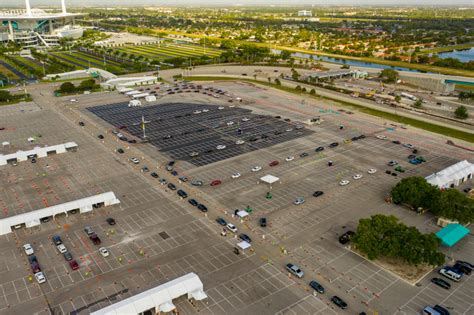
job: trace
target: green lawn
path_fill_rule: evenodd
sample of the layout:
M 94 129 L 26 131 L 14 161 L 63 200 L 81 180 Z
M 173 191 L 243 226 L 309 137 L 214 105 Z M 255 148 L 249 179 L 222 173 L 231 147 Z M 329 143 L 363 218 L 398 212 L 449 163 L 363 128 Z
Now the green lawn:
M 34 70 L 34 71 L 43 72 L 43 67 L 37 64 L 30 59 L 19 56 L 11 56 L 25 66 L 25 68 L 30 68 Z
M 352 103 L 341 101 L 336 98 L 322 97 L 323 98 L 337 102 L 344 106 L 359 110 L 361 112 L 396 122 L 422 129 L 432 132 L 451 137 L 474 143 L 474 134 L 442 126 L 436 124 L 415 119 L 401 116 L 375 109 Z M 184 79 L 192 81 L 213 81 L 218 80 L 239 81 L 243 81 L 260 84 L 295 94 L 299 95 L 304 94 L 310 97 L 320 98 L 322 96 L 312 96 L 308 93 L 301 92 L 289 87 L 274 85 L 276 84 L 261 81 L 257 81 L 250 79 L 238 79 L 227 77 L 197 76 L 192 76 L 190 77 L 184 77 Z
M 474 43 L 469 43 L 465 44 L 455 45 L 450 46 L 440 47 L 425 49 L 422 50 L 423 53 L 434 53 L 447 52 L 455 50 L 459 50 L 468 49 L 474 47 Z
M 131 53 L 137 55 L 142 55 L 148 58 L 159 60 L 163 60 L 171 58 L 180 57 L 185 58 L 194 57 L 198 57 L 204 55 L 211 57 L 216 57 L 220 55 L 221 51 L 215 49 L 205 48 L 197 46 L 185 45 L 161 45 L 129 46 L 117 49 L 122 52 Z

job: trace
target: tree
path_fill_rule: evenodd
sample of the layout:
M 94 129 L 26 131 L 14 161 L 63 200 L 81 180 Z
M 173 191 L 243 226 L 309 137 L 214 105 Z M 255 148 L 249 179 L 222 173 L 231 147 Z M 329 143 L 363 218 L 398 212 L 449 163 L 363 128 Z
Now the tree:
M 281 86 L 281 82 L 277 77 L 275 80 L 275 84 Z
M 291 52 L 287 50 L 282 50 L 280 54 L 280 58 L 283 60 L 287 60 L 291 58 Z
M 87 79 L 89 80 L 85 80 L 80 83 L 79 88 L 81 90 L 91 90 L 95 88 L 96 86 L 95 80 L 93 79 Z
M 440 240 L 432 233 L 428 234 L 422 234 L 419 230 L 414 227 L 409 227 L 399 222 L 395 216 L 387 216 L 379 214 L 359 221 L 356 234 L 352 239 L 353 243 L 357 249 L 366 254 L 370 260 L 384 257 L 401 259 L 408 264 L 413 265 L 417 265 L 424 263 L 435 266 L 444 263 L 445 258 L 444 254 L 439 251 Z
M 315 95 L 316 93 L 315 89 L 314 88 L 310 90 L 310 95 Z
M 385 69 L 383 70 L 382 70 L 379 76 L 385 83 L 394 83 L 398 81 L 399 76 L 398 72 L 392 69 Z
M 73 83 L 69 82 L 65 82 L 60 86 L 59 91 L 63 93 L 71 93 L 75 91 L 76 89 L 76 88 Z
M 302 86 L 298 85 L 294 88 L 298 91 L 301 91 L 301 87 Z
M 414 102 L 413 107 L 418 108 L 418 109 L 423 107 L 423 100 L 420 98 L 419 98 Z
M 0 90 L 0 102 L 5 102 L 9 101 L 12 97 L 11 93 L 9 91 L 5 90 Z
M 223 39 L 221 42 L 220 47 L 222 49 L 230 50 L 234 50 L 238 47 L 237 46 L 235 42 L 235 41 L 227 39 Z
M 459 191 L 455 189 L 448 189 L 441 192 L 439 196 L 433 203 L 430 210 L 433 214 L 439 217 L 442 217 L 457 221 L 464 224 L 474 222 L 474 200 L 467 198 L 464 194 Z
M 400 103 L 401 99 L 401 96 L 400 95 L 396 95 L 395 97 L 395 101 L 398 103 Z
M 300 75 L 297 71 L 293 69 L 292 72 L 292 79 L 296 81 L 297 81 L 300 76 Z
M 399 204 L 403 203 L 411 206 L 416 209 L 420 207 L 428 209 L 432 206 L 432 200 L 438 198 L 439 192 L 438 187 L 433 186 L 426 181 L 423 177 L 408 177 L 403 179 L 393 188 L 391 192 L 392 200 L 395 204 Z
M 455 117 L 459 119 L 467 119 L 469 116 L 467 108 L 463 105 L 462 105 L 458 107 L 457 108 L 454 113 Z

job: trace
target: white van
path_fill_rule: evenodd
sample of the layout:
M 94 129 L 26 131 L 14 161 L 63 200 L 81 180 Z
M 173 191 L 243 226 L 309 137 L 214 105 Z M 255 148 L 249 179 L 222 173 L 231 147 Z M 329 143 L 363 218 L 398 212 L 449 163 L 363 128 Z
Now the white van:
M 452 280 L 457 282 L 461 280 L 462 275 L 454 271 L 448 267 L 445 267 L 441 269 L 440 268 L 439 273 L 442 275 Z

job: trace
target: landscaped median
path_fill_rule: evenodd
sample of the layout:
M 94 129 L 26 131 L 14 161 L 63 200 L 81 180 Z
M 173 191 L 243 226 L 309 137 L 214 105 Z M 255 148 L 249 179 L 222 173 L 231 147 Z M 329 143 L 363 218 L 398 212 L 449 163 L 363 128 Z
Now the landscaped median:
M 229 81 L 240 81 L 249 82 L 266 86 L 269 86 L 284 91 L 299 95 L 304 94 L 308 97 L 321 98 L 334 101 L 339 103 L 343 106 L 347 106 L 351 108 L 367 114 L 389 120 L 406 125 L 408 125 L 435 133 L 469 142 L 474 144 L 474 133 L 464 132 L 464 131 L 413 118 L 404 116 L 400 116 L 403 114 L 396 114 L 389 112 L 368 107 L 361 105 L 341 100 L 335 97 L 330 97 L 317 95 L 311 95 L 308 93 L 286 86 L 244 78 L 240 78 L 221 76 L 187 76 L 182 79 L 198 81 L 220 81 L 224 80 Z

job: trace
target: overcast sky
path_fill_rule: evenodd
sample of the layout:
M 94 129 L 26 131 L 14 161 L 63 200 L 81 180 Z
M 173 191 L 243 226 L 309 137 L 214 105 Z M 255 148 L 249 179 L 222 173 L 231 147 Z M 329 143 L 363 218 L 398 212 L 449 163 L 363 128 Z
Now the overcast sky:
M 301 5 L 314 5 L 319 6 L 342 5 L 350 5 L 354 6 L 361 5 L 409 5 L 413 6 L 418 5 L 440 5 L 463 6 L 474 6 L 474 0 L 452 0 L 448 1 L 444 0 L 66 0 L 66 5 L 77 6 L 87 6 L 91 5 L 98 6 L 140 6 L 144 5 L 165 6 L 189 5 L 196 6 L 200 5 L 204 6 L 219 5 L 241 5 L 245 6 L 258 5 L 286 5 L 290 6 Z M 61 0 L 29 0 L 33 7 L 36 5 L 60 5 Z M 3 5 L 8 6 L 24 6 L 24 0 L 1 0 L 0 9 Z

